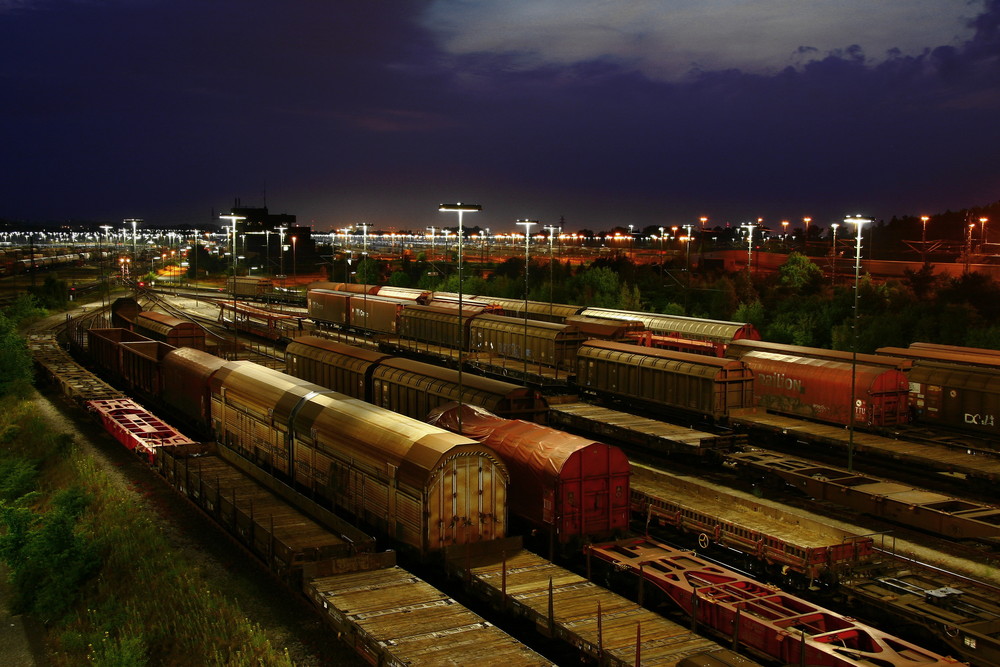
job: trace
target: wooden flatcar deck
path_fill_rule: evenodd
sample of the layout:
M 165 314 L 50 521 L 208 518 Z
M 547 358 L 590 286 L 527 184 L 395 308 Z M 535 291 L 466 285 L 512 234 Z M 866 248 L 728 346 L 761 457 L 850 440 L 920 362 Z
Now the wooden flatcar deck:
M 511 667 L 551 665 L 552 663 L 422 580 L 397 567 L 338 575 L 310 580 L 305 586 L 306 594 L 325 614 L 326 619 L 356 651 L 373 664 L 386 665 L 460 665 L 491 664 Z
M 216 456 L 185 457 L 164 450 L 157 457 L 157 468 L 170 484 L 197 504 L 280 575 L 302 570 L 308 563 L 312 572 L 318 563 L 330 562 L 374 549 L 374 540 L 359 533 L 347 536 L 336 533 L 314 521 L 252 480 L 237 468 Z
M 642 665 L 673 665 L 686 657 L 721 650 L 719 645 L 621 596 L 599 586 L 527 550 L 519 550 L 506 558 L 496 555 L 453 560 L 451 565 L 475 595 L 512 614 L 526 618 L 543 632 L 578 647 L 584 654 L 604 665 L 634 665 L 638 640 Z
M 609 409 L 583 402 L 550 405 L 549 425 L 604 436 L 614 441 L 638 446 L 664 454 L 688 454 L 699 455 L 709 451 L 732 448 L 745 444 L 746 438 L 745 434 L 731 435 L 717 435 Z
M 909 463 L 927 469 L 940 472 L 961 473 L 969 478 L 993 482 L 1000 481 L 1000 458 L 974 454 L 961 450 L 917 443 L 880 436 L 855 430 L 854 435 L 854 454 Z M 848 429 L 842 426 L 818 423 L 757 411 L 746 411 L 733 414 L 730 420 L 734 427 L 742 428 L 752 432 L 757 430 L 799 440 L 847 450 L 850 438 Z
M 700 548 L 705 548 L 714 543 L 745 553 L 777 568 L 786 568 L 812 579 L 837 570 L 846 570 L 873 555 L 874 543 L 872 536 L 861 536 L 809 518 L 776 504 L 758 500 L 749 495 L 715 486 L 693 478 L 677 475 L 632 462 L 631 494 L 633 512 L 643 512 L 648 524 L 667 526 L 688 533 L 697 533 Z

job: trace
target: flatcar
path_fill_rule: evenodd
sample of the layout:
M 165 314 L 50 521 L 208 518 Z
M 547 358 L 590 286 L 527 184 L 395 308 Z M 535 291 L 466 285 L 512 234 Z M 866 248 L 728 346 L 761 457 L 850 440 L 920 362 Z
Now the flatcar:
M 479 406 L 501 416 L 543 421 L 548 410 L 546 400 L 535 390 L 470 373 L 464 373 L 460 384 L 457 370 L 359 348 L 313 336 L 304 336 L 286 347 L 286 372 L 295 376 L 417 419 L 425 419 L 431 410 L 449 402 L 458 401 Z
M 306 493 L 326 499 L 338 508 L 385 532 L 392 540 L 426 554 L 454 545 L 494 540 L 505 536 L 508 471 L 496 453 L 480 443 L 273 370 L 247 362 L 228 362 L 209 377 L 212 401 L 212 419 L 217 439 L 263 468 L 290 480 Z
M 629 530 L 630 496 L 629 484 L 630 468 L 628 458 L 619 448 L 522 420 L 507 420 L 473 406 L 450 404 L 432 411 L 429 422 L 470 437 L 488 446 L 505 461 L 511 473 L 509 508 L 511 513 L 526 522 L 527 527 L 550 536 L 550 546 L 576 544 L 623 535 Z
M 741 359 L 755 374 L 755 394 L 758 405 L 775 412 L 844 425 L 853 423 L 859 426 L 882 427 L 903 424 L 908 421 L 908 400 L 909 388 L 906 375 L 901 371 L 891 368 L 861 365 L 758 351 L 743 354 Z
M 606 341 L 588 341 L 579 347 L 576 375 L 576 384 L 580 389 L 604 396 L 630 401 L 636 401 L 655 408 L 665 408 L 703 416 L 711 421 L 724 420 L 732 410 L 752 407 L 754 403 L 754 374 L 742 361 Z

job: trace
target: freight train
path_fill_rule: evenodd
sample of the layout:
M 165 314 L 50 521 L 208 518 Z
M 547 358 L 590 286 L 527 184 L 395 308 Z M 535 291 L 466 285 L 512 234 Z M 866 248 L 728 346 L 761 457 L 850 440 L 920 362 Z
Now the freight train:
M 174 348 L 158 341 L 145 341 L 158 349 L 149 355 L 133 354 L 134 341 L 124 342 L 123 330 L 91 329 L 87 337 L 96 363 L 135 390 L 160 398 L 177 413 L 210 428 L 216 440 L 273 475 L 297 487 L 308 498 L 322 500 L 383 532 L 397 543 L 424 556 L 456 544 L 487 542 L 505 537 L 507 525 L 507 468 L 496 453 L 478 442 L 250 362 L 230 362 L 193 348 Z
M 639 403 L 655 410 L 694 416 L 711 423 L 725 423 L 732 411 L 760 407 L 776 412 L 843 425 L 893 427 L 908 421 L 908 385 L 902 372 L 872 366 L 852 366 L 791 355 L 758 354 L 734 361 L 716 356 L 730 346 L 760 338 L 749 324 L 646 314 L 597 308 L 556 306 L 537 302 L 518 302 L 471 296 L 462 304 L 463 312 L 439 306 L 452 295 L 414 291 L 410 299 L 381 297 L 379 289 L 354 285 L 355 292 L 325 287 L 347 287 L 341 284 L 322 284 L 308 290 L 309 315 L 320 326 L 335 326 L 377 336 L 390 349 L 454 360 L 454 351 L 460 348 L 468 355 L 464 363 L 494 375 L 521 374 L 536 381 L 559 380 L 567 387 L 614 400 Z M 572 322 L 574 317 L 586 318 L 591 332 L 598 322 L 641 327 L 608 334 L 612 340 L 596 340 Z M 506 313 L 537 315 L 544 319 L 519 318 Z M 562 322 L 546 321 L 546 313 Z M 856 390 L 852 402 L 852 375 Z M 489 313 L 484 304 L 495 306 Z
M 193 348 L 176 348 L 123 329 L 90 329 L 87 333 L 89 351 L 97 366 L 123 386 L 149 400 L 161 400 L 174 415 L 203 426 L 216 440 L 313 498 L 319 498 L 424 554 L 450 545 L 499 539 L 506 535 L 509 475 L 504 457 L 489 445 L 426 424 L 380 406 L 402 407 L 415 417 L 426 418 L 429 410 L 458 397 L 455 371 L 342 346 L 308 337 L 289 346 L 289 366 L 310 373 L 317 383 L 247 362 L 229 362 Z M 581 454 L 566 468 L 566 451 L 552 448 L 553 442 L 577 440 L 563 433 L 544 441 L 523 442 L 522 450 L 542 468 L 568 471 L 582 461 L 587 490 L 569 491 L 565 504 L 549 505 L 539 525 L 540 506 L 515 502 L 510 509 L 525 517 L 542 536 L 564 545 L 614 535 L 628 527 L 628 460 L 618 448 L 587 441 L 591 452 L 603 451 L 600 461 Z M 544 418 L 546 403 L 536 391 L 468 374 L 468 394 L 462 384 L 462 398 L 515 414 Z M 518 469 L 517 491 L 522 498 L 546 495 L 548 479 Z M 584 502 L 592 509 L 579 516 L 577 504 Z M 338 363 L 324 363 L 338 353 Z M 373 396 L 378 406 L 361 400 Z

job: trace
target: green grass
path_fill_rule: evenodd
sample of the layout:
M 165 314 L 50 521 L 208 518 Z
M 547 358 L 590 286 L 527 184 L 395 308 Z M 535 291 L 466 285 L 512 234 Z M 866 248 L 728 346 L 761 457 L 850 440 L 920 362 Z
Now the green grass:
M 0 508 L 4 519 L 0 526 L 0 556 L 6 562 L 15 604 L 45 624 L 50 662 L 54 665 L 233 665 L 292 665 L 287 653 L 273 646 L 261 628 L 249 620 L 234 601 L 227 599 L 184 553 L 174 550 L 151 510 L 135 490 L 121 487 L 73 442 L 73 436 L 53 431 L 32 407 L 31 399 L 0 398 Z

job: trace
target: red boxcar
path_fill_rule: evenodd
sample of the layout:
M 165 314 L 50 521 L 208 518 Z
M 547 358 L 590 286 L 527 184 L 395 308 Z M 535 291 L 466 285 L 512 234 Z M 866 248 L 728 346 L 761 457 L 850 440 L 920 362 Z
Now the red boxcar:
M 744 354 L 741 359 L 755 374 L 754 386 L 757 404 L 774 412 L 797 415 L 822 421 L 846 425 L 851 421 L 852 376 L 854 377 L 854 424 L 866 426 L 888 426 L 907 423 L 909 385 L 905 374 L 893 368 L 858 365 L 829 360 L 813 359 L 766 352 L 755 351 Z
M 165 403 L 178 413 L 206 428 L 210 427 L 211 413 L 211 397 L 209 385 L 209 378 L 227 362 L 217 356 L 191 348 L 178 348 L 169 353 L 163 358 L 161 366 L 161 396 Z
M 630 465 L 626 456 L 619 448 L 522 420 L 507 420 L 470 405 L 462 405 L 461 433 L 488 446 L 502 457 L 510 472 L 509 511 L 533 527 L 548 533 L 558 544 L 604 538 L 627 532 L 629 525 L 630 497 Z M 429 422 L 458 433 L 458 405 L 452 404 L 433 411 Z

